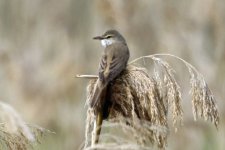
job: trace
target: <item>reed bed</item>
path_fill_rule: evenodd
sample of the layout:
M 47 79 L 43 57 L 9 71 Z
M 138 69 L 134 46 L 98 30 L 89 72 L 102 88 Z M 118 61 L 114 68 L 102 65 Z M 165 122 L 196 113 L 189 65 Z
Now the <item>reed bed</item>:
M 196 68 L 184 60 L 176 56 L 168 54 L 154 54 L 156 55 L 145 56 L 138 58 L 131 62 L 118 78 L 117 78 L 108 86 L 105 104 L 98 103 L 95 108 L 88 107 L 87 113 L 85 149 L 149 149 L 157 146 L 160 149 L 166 149 L 168 134 L 169 136 L 168 116 L 168 112 L 171 112 L 172 119 L 175 130 L 182 124 L 183 116 L 183 111 L 181 103 L 182 99 L 180 87 L 175 78 L 174 73 L 174 69 L 169 65 L 170 64 L 159 57 L 164 56 L 176 58 L 176 59 L 185 64 L 190 75 L 190 84 L 191 88 L 190 92 L 194 119 L 202 118 L 206 121 L 211 121 L 217 128 L 219 123 L 219 116 L 217 107 L 215 101 L 215 99 L 202 74 L 200 74 Z M 101 128 L 109 127 L 114 128 L 121 129 L 121 132 L 125 133 L 127 137 L 133 137 L 134 139 L 130 141 L 125 137 L 121 137 L 118 135 L 104 133 L 100 134 L 100 142 L 96 144 L 91 144 L 96 127 L 94 125 L 96 118 L 96 111 L 99 111 L 99 105 L 103 105 L 102 108 L 104 121 Z M 153 73 L 151 75 L 146 68 L 138 66 L 139 61 L 144 61 L 149 58 L 155 65 Z M 89 106 L 97 78 L 91 79 L 87 89 L 87 106 Z

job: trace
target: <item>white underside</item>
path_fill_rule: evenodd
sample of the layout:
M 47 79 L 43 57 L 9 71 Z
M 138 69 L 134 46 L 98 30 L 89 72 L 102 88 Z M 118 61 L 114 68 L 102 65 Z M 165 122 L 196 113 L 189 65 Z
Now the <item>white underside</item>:
M 113 41 L 108 39 L 104 39 L 100 41 L 102 42 L 101 43 L 103 47 L 105 47 L 110 45 L 114 42 Z

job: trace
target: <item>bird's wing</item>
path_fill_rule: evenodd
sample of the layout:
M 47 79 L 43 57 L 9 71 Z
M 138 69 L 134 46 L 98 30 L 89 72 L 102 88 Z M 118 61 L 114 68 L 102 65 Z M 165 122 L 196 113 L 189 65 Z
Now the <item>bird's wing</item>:
M 106 70 L 107 64 L 107 55 L 104 53 L 101 58 L 99 68 L 99 77 L 100 81 L 104 81 L 104 71 Z
M 101 101 L 103 101 L 106 93 L 107 82 L 106 84 L 104 76 L 104 71 L 106 70 L 107 64 L 107 58 L 108 58 L 106 53 L 104 53 L 101 58 L 99 66 L 99 79 L 97 80 L 95 85 L 93 94 L 91 100 L 90 105 L 92 108 L 96 106 L 96 104 L 100 102 Z
M 120 74 L 123 69 L 125 69 L 129 56 L 129 54 L 127 54 L 128 50 L 129 49 L 125 46 L 121 45 L 115 45 L 115 44 L 111 46 L 107 46 L 108 54 L 106 54 L 106 62 L 104 68 L 103 76 L 105 81 L 109 82 L 111 81 Z
M 94 89 L 94 92 L 91 103 L 91 107 L 93 107 L 98 103 L 101 101 L 103 102 L 106 94 L 106 91 L 108 83 L 117 77 L 126 66 L 127 62 L 129 58 L 129 52 L 127 47 L 122 45 L 115 45 L 106 47 L 105 52 L 102 56 L 99 67 L 99 78 Z

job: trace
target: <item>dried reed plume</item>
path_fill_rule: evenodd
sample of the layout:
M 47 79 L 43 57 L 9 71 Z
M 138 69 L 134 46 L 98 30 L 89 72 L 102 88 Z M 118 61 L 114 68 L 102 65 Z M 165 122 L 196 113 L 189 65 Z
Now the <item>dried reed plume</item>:
M 1 122 L 0 127 L 0 149 L 19 150 L 24 150 L 31 149 L 33 144 L 37 142 L 40 142 L 40 138 L 46 133 L 49 132 L 49 131 L 37 126 L 29 125 L 28 125 L 23 121 L 18 113 L 9 105 L 2 102 L 0 102 L 0 118 Z
M 111 126 L 119 126 L 124 132 L 135 138 L 136 144 L 134 142 L 130 142 L 116 135 L 105 134 L 102 132 L 99 144 L 89 144 L 96 138 L 95 134 L 96 128 L 94 124 L 96 117 L 95 111 L 97 111 L 97 108 L 88 108 L 87 113 L 85 149 L 93 149 L 97 148 L 102 149 L 114 149 L 119 146 L 119 149 L 149 149 L 149 145 L 157 145 L 158 148 L 165 149 L 167 143 L 168 129 L 168 111 L 172 112 L 173 125 L 176 129 L 181 122 L 182 124 L 183 114 L 181 103 L 181 95 L 180 88 L 174 77 L 174 70 L 167 62 L 157 57 L 158 56 L 171 56 L 183 62 L 187 66 L 190 76 L 191 92 L 192 99 L 193 113 L 195 120 L 199 117 L 205 120 L 210 120 L 217 128 L 219 121 L 219 117 L 217 107 L 212 93 L 208 87 L 202 75 L 190 64 L 184 60 L 176 56 L 168 54 L 156 54 L 154 55 L 146 56 L 136 59 L 129 64 L 126 70 L 123 71 L 120 76 L 111 83 L 107 89 L 106 102 L 103 107 L 103 119 L 108 121 Z M 154 72 L 151 77 L 145 68 L 134 66 L 133 64 L 141 60 L 149 59 L 150 58 L 157 67 L 154 68 Z M 87 88 L 87 105 L 89 105 L 97 77 L 91 80 Z M 105 122 L 101 127 L 105 127 Z M 86 76 L 89 78 L 94 77 L 92 76 Z M 109 142 L 103 142 L 104 140 Z

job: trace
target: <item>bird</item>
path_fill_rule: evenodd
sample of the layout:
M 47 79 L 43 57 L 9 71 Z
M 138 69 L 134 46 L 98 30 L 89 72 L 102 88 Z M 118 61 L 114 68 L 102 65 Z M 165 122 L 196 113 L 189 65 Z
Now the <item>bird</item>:
M 110 83 L 117 78 L 126 67 L 130 56 L 129 49 L 128 47 L 125 39 L 118 31 L 114 30 L 107 30 L 103 35 L 94 37 L 93 39 L 102 41 L 101 42 L 101 44 L 104 48 L 103 54 L 102 54 L 99 66 L 98 73 L 98 78 L 95 85 L 90 101 L 90 107 L 94 109 L 94 113 L 96 117 L 96 118 L 94 126 L 94 131 L 92 141 L 92 145 L 94 145 L 98 143 L 101 130 L 101 127 L 103 119 L 103 115 L 105 107 L 107 88 Z
M 101 45 L 104 47 L 104 51 L 101 57 L 101 58 L 98 71 L 98 78 L 95 85 L 93 95 L 90 104 L 91 108 L 95 107 L 99 102 L 104 101 L 105 95 L 106 97 L 107 87 L 110 82 L 111 82 L 120 75 L 121 72 L 126 68 L 130 55 L 129 49 L 125 39 L 117 30 L 111 30 L 113 29 L 106 31 L 103 35 L 94 37 L 93 39 L 95 40 L 99 40 L 101 41 Z

